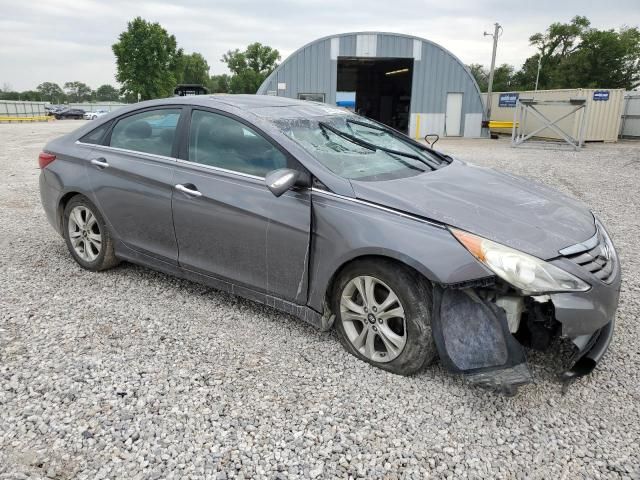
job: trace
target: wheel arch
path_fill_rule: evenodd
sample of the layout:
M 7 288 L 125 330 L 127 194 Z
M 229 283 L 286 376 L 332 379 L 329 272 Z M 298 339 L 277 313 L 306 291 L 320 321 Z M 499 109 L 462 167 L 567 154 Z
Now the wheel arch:
M 70 191 L 65 193 L 60 197 L 56 213 L 56 218 L 61 231 L 64 226 L 64 211 L 67 205 L 72 198 L 79 195 L 81 196 L 85 196 L 84 194 L 78 191 Z
M 324 308 L 330 311 L 331 302 L 330 298 L 337 280 L 347 267 L 355 263 L 368 260 L 377 260 L 390 262 L 409 269 L 429 282 L 435 281 L 435 277 L 433 273 L 421 263 L 402 253 L 391 250 L 383 250 L 385 251 L 367 252 L 356 252 L 351 256 L 342 260 L 329 278 L 324 288 L 324 292 L 323 296 L 324 302 Z

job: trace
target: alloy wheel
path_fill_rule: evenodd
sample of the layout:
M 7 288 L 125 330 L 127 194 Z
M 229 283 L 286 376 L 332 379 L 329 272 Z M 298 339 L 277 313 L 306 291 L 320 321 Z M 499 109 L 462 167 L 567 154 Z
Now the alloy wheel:
M 94 262 L 102 250 L 102 236 L 99 224 L 95 215 L 86 206 L 76 206 L 71 211 L 69 215 L 68 226 L 68 232 L 72 247 L 77 255 L 86 262 Z
M 369 360 L 382 363 L 390 362 L 400 355 L 405 346 L 407 338 L 405 315 L 404 309 L 397 295 L 387 284 L 372 276 L 357 276 L 349 281 L 343 289 L 340 299 L 341 320 L 347 337 L 352 345 Z

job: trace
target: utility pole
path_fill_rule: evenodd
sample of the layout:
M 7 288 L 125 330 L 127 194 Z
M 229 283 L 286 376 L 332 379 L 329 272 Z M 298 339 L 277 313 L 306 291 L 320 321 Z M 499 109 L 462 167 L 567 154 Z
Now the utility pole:
M 540 52 L 539 56 L 537 72 L 535 86 L 535 90 L 537 93 L 538 87 L 539 78 L 541 67 L 542 54 Z
M 490 122 L 492 99 L 492 91 L 494 75 L 497 46 L 498 39 L 501 34 L 503 29 L 499 23 L 495 23 L 495 28 L 493 34 L 484 31 L 484 36 L 493 36 L 493 48 L 491 65 L 488 84 L 487 102 L 486 109 L 486 120 Z

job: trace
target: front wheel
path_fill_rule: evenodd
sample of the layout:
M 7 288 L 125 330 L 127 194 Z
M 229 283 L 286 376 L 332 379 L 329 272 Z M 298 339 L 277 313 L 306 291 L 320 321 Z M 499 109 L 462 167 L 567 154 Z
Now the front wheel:
M 336 316 L 336 328 L 341 342 L 347 351 L 376 367 L 402 375 L 409 375 L 417 372 L 434 360 L 437 354 L 431 331 L 431 285 L 416 272 L 401 264 L 382 259 L 372 259 L 357 262 L 346 267 L 339 277 L 334 288 L 332 306 Z

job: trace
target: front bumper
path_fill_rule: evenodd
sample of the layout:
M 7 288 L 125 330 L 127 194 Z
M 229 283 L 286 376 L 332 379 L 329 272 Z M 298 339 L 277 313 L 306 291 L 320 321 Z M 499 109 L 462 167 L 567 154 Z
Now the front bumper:
M 563 381 L 569 381 L 574 379 L 591 373 L 604 355 L 608 348 L 613 338 L 615 321 L 613 318 L 609 323 L 591 335 L 585 335 L 572 340 L 577 349 L 574 359 L 573 366 L 563 373 L 561 377 Z
M 550 295 L 555 311 L 555 316 L 562 326 L 562 335 L 571 338 L 593 334 L 607 325 L 614 319 L 618 305 L 621 280 L 620 267 L 616 264 L 616 271 L 610 283 L 606 283 L 583 271 L 576 265 L 565 259 L 559 259 L 552 263 L 586 281 L 591 285 L 591 289 L 585 292 L 558 293 Z

